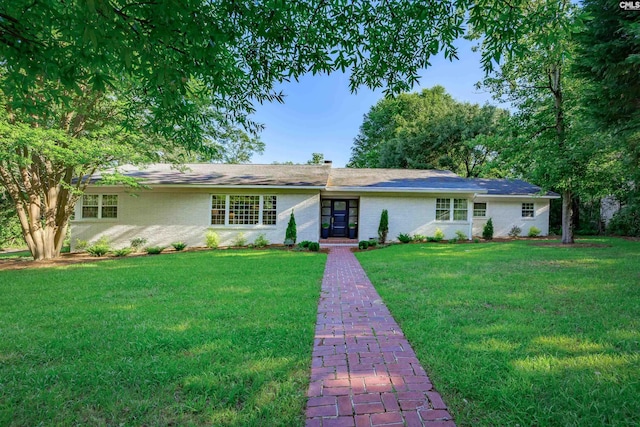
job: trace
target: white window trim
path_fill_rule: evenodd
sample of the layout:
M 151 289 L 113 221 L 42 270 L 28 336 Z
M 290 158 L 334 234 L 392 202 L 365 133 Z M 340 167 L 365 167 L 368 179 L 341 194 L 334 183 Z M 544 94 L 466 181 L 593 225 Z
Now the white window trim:
M 119 205 L 120 201 L 120 197 L 118 197 L 118 194 L 83 194 L 80 198 L 80 205 L 79 214 L 81 220 L 89 221 L 94 220 L 109 221 L 118 220 L 120 212 L 120 207 Z M 96 217 L 83 217 L 84 197 L 85 195 L 90 196 L 98 196 L 97 215 Z M 116 212 L 116 216 L 104 218 L 102 217 L 103 199 L 104 196 L 117 196 Z M 114 206 L 112 205 L 106 205 L 109 206 Z
M 521 219 L 527 221 L 535 220 L 536 218 L 536 207 L 535 202 L 522 202 L 520 207 L 521 215 Z M 533 205 L 532 211 L 533 215 L 531 216 L 524 216 L 522 215 L 523 211 L 523 206 L 525 203 Z
M 475 202 L 472 202 L 472 218 L 477 219 L 486 219 L 488 218 L 489 204 L 488 202 L 479 202 L 473 201 Z M 484 203 L 485 205 L 485 215 L 483 216 L 476 216 L 475 213 L 475 209 L 473 206 L 473 205 L 477 203 Z
M 435 199 L 434 214 L 435 212 L 435 222 L 440 223 L 456 223 L 460 224 L 469 222 L 470 215 L 469 211 L 470 211 L 469 207 L 471 206 L 471 211 L 473 208 L 473 202 L 468 199 L 452 197 L 439 197 Z M 450 218 L 447 220 L 441 220 L 437 219 L 437 199 L 449 199 L 449 208 Z M 467 201 L 467 206 L 466 210 L 467 214 L 467 218 L 463 220 L 454 220 L 454 202 L 456 199 L 458 200 L 462 199 Z
M 225 215 L 224 224 L 210 224 L 210 227 L 240 228 L 275 228 L 278 222 L 277 213 L 278 200 L 277 195 L 271 194 L 217 194 L 211 193 L 209 196 L 209 213 L 213 208 L 213 203 L 212 196 L 216 195 L 219 196 L 225 196 Z M 255 196 L 259 197 L 259 206 L 258 223 L 254 224 L 230 224 L 229 220 L 230 210 L 230 200 L 231 196 Z M 276 196 L 276 224 L 263 224 L 264 196 Z M 209 222 L 211 222 L 211 213 L 209 216 Z

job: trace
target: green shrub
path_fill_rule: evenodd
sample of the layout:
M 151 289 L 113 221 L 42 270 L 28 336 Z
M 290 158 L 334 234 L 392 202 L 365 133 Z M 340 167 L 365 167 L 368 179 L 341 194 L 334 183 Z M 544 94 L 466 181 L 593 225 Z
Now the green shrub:
M 86 248 L 86 252 L 90 254 L 91 256 L 100 257 L 105 255 L 111 251 L 110 245 L 106 236 L 101 236 L 94 244 Z
M 232 242 L 232 246 L 239 247 L 243 247 L 247 245 L 247 239 L 244 233 L 245 232 L 239 232 L 235 237 Z
M 400 233 L 397 237 L 398 240 L 403 243 L 409 243 L 413 240 L 411 236 L 408 234 Z
M 153 255 L 160 254 L 165 248 L 166 247 L 158 246 L 153 246 L 149 247 L 146 247 L 145 250 L 148 253 L 146 254 Z
M 457 237 L 455 238 L 450 239 L 449 238 L 448 243 L 453 244 L 457 243 L 460 240 Z
M 22 228 L 17 214 L 15 210 L 15 206 L 4 189 L 0 185 L 0 247 L 5 246 L 11 247 L 24 245 L 24 240 L 22 232 Z
M 425 236 L 420 234 L 416 234 L 412 236 L 412 240 L 415 242 L 423 242 L 427 240 L 427 236 Z
M 458 241 L 462 241 L 467 240 L 467 235 L 463 232 L 461 230 L 457 230 L 455 234 L 456 234 L 456 238 Z
M 302 249 L 307 249 L 312 242 L 307 240 L 303 241 L 298 243 L 298 247 Z
M 434 241 L 437 242 L 442 241 L 445 237 L 444 233 L 440 228 L 436 228 L 434 235 Z
M 170 245 L 177 251 L 180 251 L 184 250 L 187 246 L 188 245 L 184 242 L 175 242 Z
M 389 221 L 388 216 L 388 211 L 384 208 L 381 213 L 381 216 L 378 230 L 379 242 L 379 243 L 384 244 L 386 241 L 388 233 L 388 225 Z
M 493 238 L 494 232 L 494 228 L 492 220 L 492 218 L 489 218 L 486 224 L 484 225 L 482 235 L 483 239 L 488 240 L 492 240 Z
M 292 210 L 285 234 L 285 245 L 287 245 L 286 241 L 291 241 L 290 245 L 294 245 L 296 243 L 297 237 L 297 230 L 296 223 L 293 210 Z
M 631 236 L 640 237 L 640 203 L 634 200 L 633 202 L 623 207 L 617 212 L 616 212 L 608 223 L 607 228 L 607 232 L 610 234 L 624 236 Z
M 131 248 L 136 252 L 139 252 L 146 244 L 148 239 L 139 237 L 131 240 L 130 243 Z
M 514 225 L 511 229 L 508 234 L 511 237 L 516 238 L 520 236 L 522 231 L 521 228 L 516 225 Z
M 124 247 L 126 248 L 117 249 L 112 251 L 113 255 L 117 257 L 123 257 L 127 256 L 133 252 L 133 249 L 129 247 Z
M 533 226 L 529 229 L 528 233 L 528 237 L 537 237 L 541 234 L 541 230 L 538 228 L 534 226 Z
M 207 248 L 216 249 L 219 245 L 220 239 L 218 234 L 212 229 L 208 229 L 206 232 L 205 237 L 205 244 Z
M 371 239 L 368 241 L 369 247 L 376 247 L 378 245 L 378 241 L 374 239 Z
M 480 240 L 478 238 L 474 238 L 473 241 L 475 243 L 480 243 Z
M 357 248 L 365 250 L 368 249 L 369 245 L 370 245 L 369 241 L 363 240 L 364 241 L 360 241 Z
M 84 240 L 76 239 L 75 248 L 77 250 L 81 251 L 85 250 L 88 246 L 88 241 Z
M 92 256 L 99 257 L 104 256 L 109 253 L 111 249 L 109 245 L 95 244 L 86 248 L 86 252 L 90 254 Z
M 310 242 L 309 246 L 308 244 L 308 249 L 311 251 L 318 252 L 320 249 L 320 244 L 317 242 Z
M 263 248 L 269 245 L 270 243 L 268 239 L 266 239 L 266 237 L 264 233 L 261 234 L 260 233 L 254 242 L 254 246 L 259 248 Z

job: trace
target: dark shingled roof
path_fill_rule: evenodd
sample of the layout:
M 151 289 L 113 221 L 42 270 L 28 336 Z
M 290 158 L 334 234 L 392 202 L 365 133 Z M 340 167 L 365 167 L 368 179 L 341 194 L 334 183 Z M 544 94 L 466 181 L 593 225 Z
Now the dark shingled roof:
M 528 196 L 539 196 L 558 197 L 558 194 L 550 191 L 543 193 L 541 188 L 537 186 L 521 180 L 497 179 L 488 179 L 476 178 L 470 180 L 483 189 L 487 190 L 487 195 L 510 195 L 515 196 L 519 195 Z
M 229 164 L 187 164 L 180 168 L 176 168 L 168 164 L 152 164 L 145 167 L 125 166 L 118 168 L 119 172 L 129 176 L 141 179 L 146 184 L 200 185 L 241 186 L 281 186 L 304 187 L 325 187 L 327 182 L 330 169 L 330 165 L 325 166 L 309 165 L 259 165 L 245 164 L 241 165 Z M 100 176 L 95 174 L 91 181 L 99 180 Z
M 144 184 L 153 185 L 243 186 L 250 187 L 272 186 L 279 187 L 305 187 L 332 190 L 387 191 L 404 191 L 427 192 L 450 191 L 482 193 L 487 195 L 532 196 L 542 196 L 557 197 L 557 193 L 549 192 L 542 194 L 539 187 L 520 180 L 492 179 L 469 179 L 460 177 L 452 172 L 439 170 L 331 168 L 331 164 L 319 165 L 259 165 L 247 164 L 239 165 L 202 163 L 200 164 L 187 164 L 177 168 L 169 164 L 154 164 L 141 167 L 126 165 L 118 168 L 119 172 L 131 177 L 139 178 Z M 100 179 L 100 174 L 95 174 L 92 178 L 93 183 Z
M 397 189 L 436 190 L 474 191 L 484 191 L 472 182 L 462 178 L 450 171 L 434 170 L 390 169 L 367 169 L 343 168 L 341 169 L 332 169 L 329 177 L 328 188 L 334 187 L 347 188 L 351 187 L 371 189 L 384 189 L 388 190 Z

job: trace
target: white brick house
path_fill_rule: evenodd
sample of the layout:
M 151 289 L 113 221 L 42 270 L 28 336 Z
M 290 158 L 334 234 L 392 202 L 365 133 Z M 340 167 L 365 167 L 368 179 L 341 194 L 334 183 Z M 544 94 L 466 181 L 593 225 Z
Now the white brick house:
M 272 243 L 282 243 L 290 214 L 294 212 L 297 225 L 298 240 L 318 241 L 322 234 L 322 223 L 330 225 L 325 232 L 330 237 L 352 237 L 360 240 L 376 237 L 382 209 L 389 211 L 389 240 L 395 240 L 398 233 L 433 235 L 439 227 L 449 239 L 459 230 L 469 237 L 479 235 L 488 218 L 492 218 L 496 237 L 505 236 L 515 224 L 526 234 L 532 226 L 539 228 L 544 236 L 548 233 L 549 199 L 560 197 L 554 193 L 542 193 L 540 188 L 522 181 L 475 179 L 465 179 L 447 171 L 428 170 L 356 169 L 333 168 L 328 164 L 318 166 L 302 165 L 246 165 L 190 164 L 178 170 L 161 163 L 144 168 L 122 167 L 119 172 L 139 179 L 150 188 L 132 192 L 120 186 L 90 185 L 76 206 L 74 218 L 71 222 L 72 251 L 78 241 L 94 241 L 105 235 L 114 247 L 126 247 L 133 238 L 146 238 L 149 245 L 168 245 L 173 242 L 184 241 L 190 246 L 203 246 L 207 229 L 214 229 L 221 238 L 221 245 L 228 245 L 242 232 L 251 244 L 261 233 Z M 95 175 L 92 182 L 98 182 L 101 176 Z

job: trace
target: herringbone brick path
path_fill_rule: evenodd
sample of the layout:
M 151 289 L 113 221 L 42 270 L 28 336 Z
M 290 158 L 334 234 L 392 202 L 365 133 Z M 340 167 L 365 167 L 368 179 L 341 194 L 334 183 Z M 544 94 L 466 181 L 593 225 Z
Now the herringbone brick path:
M 450 427 L 456 425 L 440 396 L 434 389 L 425 371 L 420 365 L 411 347 L 350 249 L 345 247 L 333 247 L 330 251 L 325 269 L 319 306 L 306 414 L 308 427 L 323 426 L 411 426 Z

